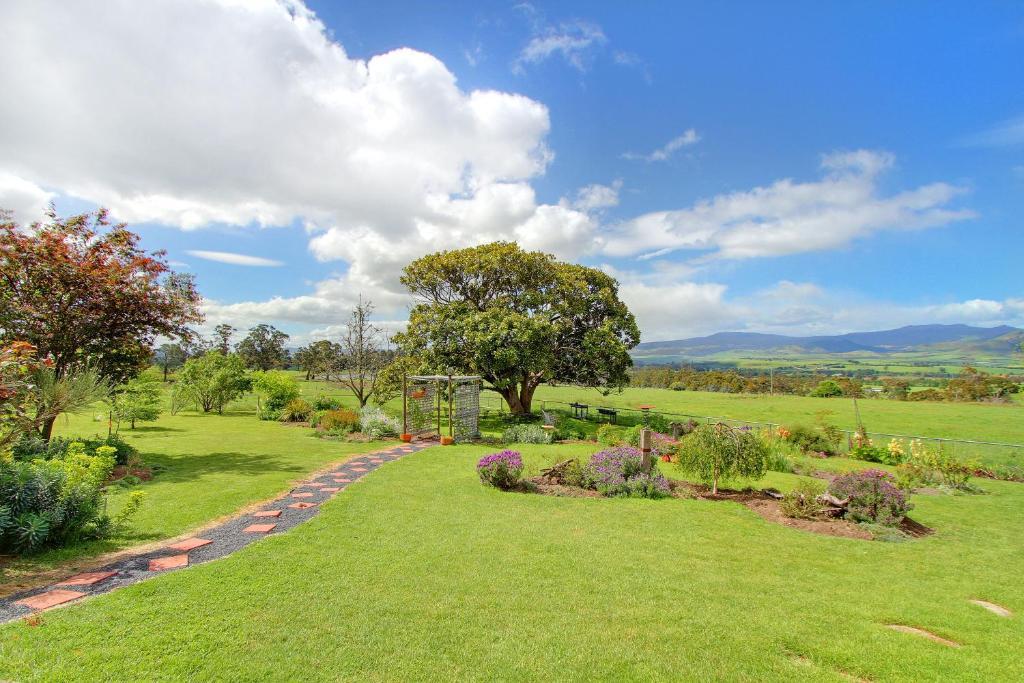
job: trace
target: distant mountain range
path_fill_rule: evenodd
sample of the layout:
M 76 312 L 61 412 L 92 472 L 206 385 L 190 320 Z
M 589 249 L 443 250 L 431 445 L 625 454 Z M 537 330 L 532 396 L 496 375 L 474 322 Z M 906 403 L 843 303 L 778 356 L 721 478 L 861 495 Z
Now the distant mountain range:
M 807 354 L 886 353 L 932 351 L 1001 354 L 1014 353 L 1024 339 L 1024 330 L 1009 326 L 987 328 L 958 325 L 917 325 L 888 330 L 850 333 L 839 335 L 804 337 L 742 332 L 722 332 L 703 337 L 678 340 L 640 343 L 632 352 L 639 360 L 648 357 L 699 357 L 731 352 L 755 352 L 758 356 L 770 353 L 789 354 Z

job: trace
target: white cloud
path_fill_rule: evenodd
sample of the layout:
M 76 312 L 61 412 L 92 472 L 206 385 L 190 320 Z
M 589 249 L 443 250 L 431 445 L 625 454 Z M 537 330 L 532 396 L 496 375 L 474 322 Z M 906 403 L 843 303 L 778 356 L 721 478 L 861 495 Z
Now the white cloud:
M 581 72 L 585 71 L 594 50 L 603 46 L 608 41 L 600 26 L 591 22 L 582 21 L 563 22 L 557 26 L 535 23 L 534 34 L 518 55 L 512 66 L 513 72 L 522 73 L 527 65 L 537 64 L 557 55 L 570 65 Z
M 789 179 L 778 181 L 769 186 L 717 196 L 697 203 L 686 209 L 648 213 L 623 223 L 604 242 L 604 251 L 611 256 L 640 255 L 644 257 L 661 256 L 680 249 L 706 251 L 705 259 L 739 259 L 774 256 L 840 248 L 859 238 L 884 230 L 904 230 L 930 228 L 974 217 L 974 212 L 947 207 L 965 189 L 940 182 L 882 197 L 877 186 L 878 176 L 894 163 L 889 153 L 861 150 L 853 152 L 826 155 L 821 163 L 826 175 L 819 181 L 799 183 Z
M 19 177 L 0 168 L 0 210 L 10 211 L 15 222 L 21 225 L 27 225 L 44 218 L 46 209 L 54 194 L 23 178 Z
M 1024 116 L 1001 123 L 986 130 L 966 136 L 959 141 L 961 145 L 971 147 L 1007 147 L 1024 145 Z
M 640 154 L 632 152 L 627 152 L 622 155 L 624 158 L 632 160 L 641 160 L 649 162 L 664 161 L 668 160 L 673 154 L 684 147 L 691 146 L 699 142 L 701 138 L 695 129 L 691 128 L 671 140 L 663 146 L 647 154 Z
M 573 208 L 585 211 L 592 211 L 610 208 L 619 205 L 619 196 L 623 183 L 622 179 L 617 179 L 610 185 L 592 184 L 578 190 L 577 197 L 572 203 Z
M 266 258 L 247 255 L 229 252 L 198 250 L 188 250 L 187 253 L 198 258 L 211 261 L 234 265 L 260 267 L 272 267 L 284 265 L 283 262 Z
M 318 259 L 350 262 L 340 281 L 350 291 L 384 292 L 378 298 L 400 296 L 399 266 L 430 251 L 506 238 L 573 258 L 591 248 L 597 223 L 584 205 L 538 203 L 529 182 L 544 172 L 553 156 L 543 142 L 550 127 L 547 107 L 522 95 L 490 90 L 463 91 L 445 65 L 429 54 L 402 48 L 364 60 L 352 59 L 299 0 L 179 0 L 76 2 L 16 0 L 0 4 L 0 25 L 5 25 L 5 59 L 0 68 L 0 149 L 4 149 L 0 172 L 15 168 L 28 187 L 45 186 L 110 208 L 117 218 L 131 222 L 152 221 L 194 230 L 212 223 L 273 226 L 301 221 L 311 233 L 310 249 Z M 600 40 L 592 30 L 580 28 L 592 40 Z

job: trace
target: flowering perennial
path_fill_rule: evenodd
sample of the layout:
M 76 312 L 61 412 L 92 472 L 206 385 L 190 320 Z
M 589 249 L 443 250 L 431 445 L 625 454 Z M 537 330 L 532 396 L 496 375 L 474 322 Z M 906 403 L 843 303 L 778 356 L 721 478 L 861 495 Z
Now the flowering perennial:
M 522 473 L 523 465 L 520 453 L 513 450 L 505 450 L 500 452 L 487 455 L 480 459 L 477 464 L 477 470 L 482 482 L 500 489 L 509 489 L 514 487 L 518 482 Z
M 593 480 L 596 489 L 607 496 L 622 496 L 655 498 L 669 495 L 669 486 L 667 480 L 659 474 L 649 474 L 642 471 L 643 454 L 640 450 L 626 446 L 620 446 L 599 451 L 593 455 L 587 467 L 589 478 Z

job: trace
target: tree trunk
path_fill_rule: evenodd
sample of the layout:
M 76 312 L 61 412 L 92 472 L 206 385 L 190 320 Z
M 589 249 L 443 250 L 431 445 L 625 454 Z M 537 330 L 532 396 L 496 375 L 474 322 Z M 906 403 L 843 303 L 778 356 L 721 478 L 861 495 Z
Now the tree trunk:
M 531 413 L 533 396 L 536 389 L 536 385 L 523 384 L 525 385 L 514 385 L 509 387 L 498 389 L 498 393 L 507 401 L 511 415 L 526 415 Z
M 163 367 L 163 380 L 165 384 L 168 380 L 168 365 L 165 364 Z
M 40 429 L 40 435 L 45 442 L 49 442 L 51 438 L 56 416 L 47 418 L 44 420 Z

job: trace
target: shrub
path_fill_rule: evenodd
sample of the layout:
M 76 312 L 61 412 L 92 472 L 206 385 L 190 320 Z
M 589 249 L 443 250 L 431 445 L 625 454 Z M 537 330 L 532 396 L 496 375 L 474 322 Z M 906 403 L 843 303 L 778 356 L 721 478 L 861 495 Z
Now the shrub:
M 907 501 L 904 493 L 896 486 L 894 477 L 888 473 L 880 470 L 866 470 L 843 475 L 834 480 L 829 487 L 829 493 L 840 499 L 848 499 L 846 517 L 854 521 L 865 522 L 897 527 L 912 506 Z
M 793 444 L 805 453 L 818 452 L 829 454 L 835 454 L 838 444 L 826 433 L 817 429 L 803 425 L 794 425 L 780 429 L 780 434 L 784 435 L 785 440 Z
M 800 519 L 814 519 L 822 513 L 825 506 L 816 499 L 825 491 L 825 485 L 818 481 L 810 479 L 801 479 L 795 488 L 785 494 L 781 503 L 782 513 L 788 517 Z
M 401 425 L 398 420 L 386 415 L 380 407 L 369 405 L 362 408 L 360 412 L 360 430 L 372 439 L 394 438 L 398 436 L 401 430 Z
M 18 442 L 11 451 L 16 460 L 28 461 L 37 459 L 50 460 L 64 457 L 72 443 L 81 443 L 86 453 L 94 453 L 101 447 L 112 447 L 116 465 L 125 465 L 130 461 L 138 456 L 138 450 L 115 433 L 105 437 L 95 436 L 91 438 L 76 438 L 52 437 L 48 443 L 36 435 L 28 435 Z
M 669 495 L 669 484 L 661 474 L 651 474 L 643 472 L 643 454 L 638 449 L 626 446 L 618 446 L 597 452 L 591 458 L 584 476 L 593 483 L 593 487 L 604 495 L 611 496 L 657 498 Z
M 678 463 L 680 468 L 697 476 L 704 482 L 711 485 L 713 494 L 717 493 L 719 480 L 738 477 L 759 478 L 764 475 L 767 465 L 767 450 L 763 441 L 751 430 L 739 429 L 721 423 L 714 425 L 702 425 L 685 438 L 680 449 Z
M 855 446 L 850 450 L 849 457 L 863 461 L 880 463 L 888 461 L 888 451 L 884 448 L 874 445 L 869 441 Z
M 670 431 L 671 427 L 668 419 L 659 413 L 648 413 L 646 417 L 646 426 L 653 431 L 663 433 Z
M 551 444 L 553 440 L 553 434 L 549 431 L 538 425 L 530 424 L 519 424 L 511 426 L 504 430 L 502 437 L 503 443 Z
M 520 453 L 512 450 L 506 450 L 488 455 L 480 459 L 477 464 L 477 471 L 482 483 L 501 489 L 506 490 L 513 488 L 517 485 L 523 469 L 523 465 Z
M 835 380 L 822 380 L 809 395 L 813 397 L 838 397 L 843 395 L 843 391 L 840 385 Z
M 345 409 L 338 409 L 323 412 L 319 417 L 317 421 L 317 428 L 325 431 L 349 433 L 355 431 L 359 425 L 359 415 L 353 411 Z
M 104 511 L 103 486 L 115 466 L 115 449 L 110 446 L 99 446 L 94 455 L 87 454 L 85 444 L 72 441 L 61 456 L 46 460 L 39 459 L 31 462 L 0 461 L 0 536 L 0 551 L 31 552 L 49 546 L 54 546 L 85 538 L 96 538 L 108 535 L 116 526 Z M 129 515 L 136 510 L 142 498 L 137 497 L 125 514 Z
M 601 424 L 596 431 L 596 437 L 599 443 L 603 445 L 612 446 L 620 445 L 626 443 L 627 441 L 625 428 L 609 424 Z
M 794 472 L 796 466 L 791 457 L 791 453 L 794 447 L 783 440 L 775 437 L 770 433 L 763 433 L 758 436 L 764 445 L 765 453 L 765 461 L 766 469 L 770 471 L 789 473 Z
M 252 389 L 265 398 L 264 403 L 261 407 L 269 412 L 280 411 L 291 401 L 299 397 L 300 393 L 298 383 L 293 376 L 283 371 L 271 370 L 273 371 L 257 372 L 252 375 Z
M 668 388 L 674 391 L 684 391 L 686 387 L 682 382 L 672 382 Z
M 316 397 L 313 402 L 313 408 L 318 411 L 336 410 L 342 407 L 341 400 L 322 394 Z
M 308 421 L 311 417 L 313 413 L 313 407 L 306 401 L 300 398 L 296 398 L 289 401 L 281 410 L 279 416 L 280 421 L 287 422 L 301 422 Z

